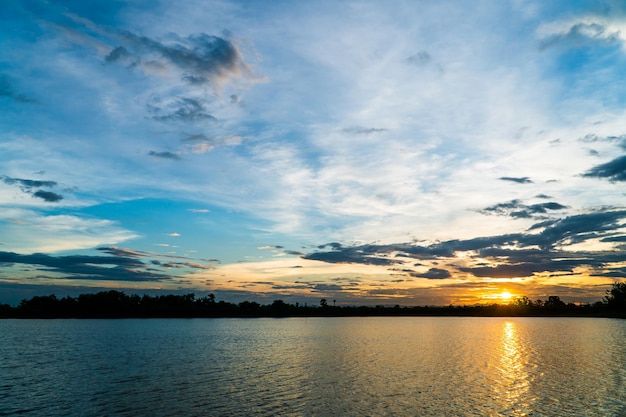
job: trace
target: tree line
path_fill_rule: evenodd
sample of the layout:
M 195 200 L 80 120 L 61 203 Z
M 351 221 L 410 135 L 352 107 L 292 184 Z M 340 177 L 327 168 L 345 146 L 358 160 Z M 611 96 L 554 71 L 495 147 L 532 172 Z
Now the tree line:
M 317 305 L 286 303 L 282 300 L 275 300 L 270 304 L 264 305 L 251 301 L 246 301 L 236 304 L 224 301 L 217 301 L 212 293 L 198 298 L 195 294 L 175 295 L 128 295 L 123 292 L 114 290 L 104 291 L 93 294 L 82 294 L 76 297 L 57 298 L 54 294 L 46 296 L 35 296 L 28 300 L 24 299 L 15 307 L 0 303 L 0 318 L 152 318 L 233 317 L 305 317 L 328 316 L 569 316 L 592 317 L 615 317 L 626 318 L 626 282 L 615 282 L 602 300 L 592 304 L 579 305 L 564 302 L 557 296 L 550 296 L 545 300 L 532 301 L 527 297 L 519 297 L 505 305 L 498 304 L 471 306 L 452 306 L 438 307 L 428 306 L 402 307 L 398 305 L 392 307 L 382 306 L 340 306 L 330 305 L 324 297 Z

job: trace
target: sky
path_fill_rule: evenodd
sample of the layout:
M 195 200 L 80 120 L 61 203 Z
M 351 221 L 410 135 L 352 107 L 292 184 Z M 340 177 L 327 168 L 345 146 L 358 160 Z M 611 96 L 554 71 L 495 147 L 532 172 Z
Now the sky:
M 613 282 L 626 278 L 626 82 L 626 6 L 622 1 L 463 0 L 421 1 L 278 1 L 10 0 L 0 2 L 0 303 L 14 304 L 36 295 L 68 295 L 112 289 L 133 293 L 215 293 L 217 300 L 316 303 L 323 297 L 342 305 L 467 305 L 499 303 L 508 295 L 542 299 L 555 294 L 567 302 L 599 302 Z

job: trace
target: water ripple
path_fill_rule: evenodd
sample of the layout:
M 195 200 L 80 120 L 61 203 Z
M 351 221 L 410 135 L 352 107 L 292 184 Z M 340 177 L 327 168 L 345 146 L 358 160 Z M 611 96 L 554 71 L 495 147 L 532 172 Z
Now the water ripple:
M 605 319 L 499 318 L 419 318 L 256 319 L 130 320 L 0 320 L 0 416 L 135 416 L 139 415 L 170 416 L 335 416 L 622 416 L 626 414 L 626 321 Z

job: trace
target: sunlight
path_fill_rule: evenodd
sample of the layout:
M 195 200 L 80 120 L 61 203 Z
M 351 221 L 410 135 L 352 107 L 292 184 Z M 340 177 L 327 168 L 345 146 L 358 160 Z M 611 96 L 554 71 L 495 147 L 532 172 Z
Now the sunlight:
M 504 291 L 497 296 L 504 301 L 509 301 L 513 296 L 510 292 L 506 291 Z

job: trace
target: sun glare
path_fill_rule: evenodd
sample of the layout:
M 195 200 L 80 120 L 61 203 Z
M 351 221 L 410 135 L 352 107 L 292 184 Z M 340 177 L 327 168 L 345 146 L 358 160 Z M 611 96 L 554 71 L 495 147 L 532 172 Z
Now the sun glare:
M 499 294 L 499 298 L 505 301 L 509 301 L 512 297 L 512 295 L 511 293 L 507 291 L 503 291 L 503 292 Z

